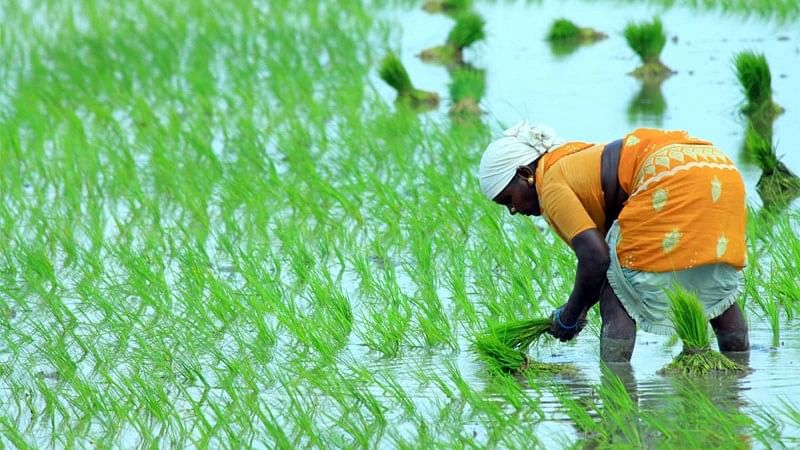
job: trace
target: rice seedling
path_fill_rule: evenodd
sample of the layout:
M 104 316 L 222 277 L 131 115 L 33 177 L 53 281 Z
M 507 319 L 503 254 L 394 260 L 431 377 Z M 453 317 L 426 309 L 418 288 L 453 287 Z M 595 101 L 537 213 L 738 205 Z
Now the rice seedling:
M 772 82 L 770 70 L 766 57 L 762 54 L 751 51 L 744 51 L 737 54 L 734 58 L 734 64 L 737 78 L 740 83 L 747 102 L 742 108 L 742 112 L 749 116 L 770 122 L 785 110 L 773 101 L 772 92 Z
M 0 150 L 4 164 L 0 170 L 0 328 L 0 448 L 67 447 L 299 447 L 548 447 L 573 431 L 547 397 L 547 379 L 531 368 L 513 376 L 495 376 L 462 356 L 488 316 L 502 320 L 540 315 L 570 293 L 575 256 L 541 223 L 508 218 L 482 198 L 474 182 L 474 165 L 497 123 L 456 126 L 441 116 L 422 117 L 380 100 L 374 49 L 395 46 L 397 2 L 343 0 L 334 8 L 319 8 L 304 2 L 137 1 L 120 4 L 83 0 L 68 3 L 47 0 L 5 8 L 0 46 Z M 793 243 L 796 215 L 791 209 L 786 217 L 760 218 L 752 226 L 752 293 L 770 299 L 781 318 L 796 317 Z M 484 73 L 453 70 L 453 98 L 484 98 Z M 758 436 L 752 426 L 739 431 L 724 422 L 713 438 L 726 445 L 736 433 Z M 558 382 L 586 391 L 585 382 L 559 373 Z M 663 415 L 654 414 L 681 443 L 688 442 Z M 781 337 L 790 337 L 795 329 L 781 321 Z
M 696 380 L 685 378 L 676 379 L 673 384 L 675 393 L 666 404 L 658 406 L 671 412 L 669 416 L 658 414 L 658 408 L 646 413 L 643 420 L 649 427 L 658 430 L 665 442 L 673 443 L 678 448 L 692 447 L 733 448 L 745 449 L 750 448 L 749 435 L 755 435 L 762 432 L 752 419 L 737 408 L 736 404 L 725 404 L 715 394 L 715 385 L 729 386 L 737 377 L 729 375 L 721 375 L 708 385 L 701 384 Z M 717 391 L 724 393 L 727 389 Z
M 462 258 L 455 258 L 453 264 L 447 268 L 446 275 L 449 289 L 453 296 L 452 300 L 454 301 L 456 319 L 462 322 L 466 322 L 468 326 L 472 326 L 478 322 L 478 317 L 475 305 L 470 301 L 466 281 L 466 265 Z
M 688 8 L 698 13 L 710 11 L 727 15 L 739 15 L 744 18 L 757 17 L 763 20 L 774 20 L 780 23 L 790 22 L 800 17 L 800 4 L 794 1 L 772 0 L 762 0 L 755 2 L 744 2 L 737 0 L 720 0 L 699 2 L 695 0 L 647 0 L 647 4 L 668 8 L 678 6 Z M 627 3 L 638 3 L 633 0 L 626 0 Z
M 677 285 L 672 287 L 668 294 L 671 306 L 670 316 L 683 345 L 681 353 L 670 363 L 660 371 L 664 374 L 680 374 L 692 376 L 705 375 L 711 372 L 742 372 L 746 370 L 721 353 L 711 350 L 708 327 L 708 322 L 700 303 L 694 295 Z
M 564 373 L 573 371 L 571 366 L 563 364 L 545 363 L 532 360 L 527 356 L 527 351 L 531 344 L 539 340 L 549 329 L 551 322 L 549 318 L 538 318 L 536 319 L 518 320 L 492 326 L 476 338 L 475 347 L 482 360 L 488 364 L 491 370 L 503 372 L 521 372 L 532 371 L 538 373 Z
M 796 233 L 796 214 L 792 211 L 786 212 L 767 211 L 758 216 L 763 222 L 754 227 L 762 236 L 754 245 L 765 246 L 763 259 L 768 259 L 769 263 L 764 265 L 762 270 L 754 271 L 751 289 L 754 308 L 756 305 L 760 310 L 758 314 L 770 326 L 772 333 L 771 345 L 776 348 L 781 345 L 781 332 L 791 323 L 798 313 L 796 298 L 800 292 L 800 286 L 797 282 L 795 274 L 796 263 L 800 249 L 794 237 Z
M 451 67 L 459 65 L 463 63 L 463 50 L 481 40 L 485 37 L 484 25 L 485 25 L 484 19 L 477 14 L 471 12 L 467 12 L 457 16 L 455 25 L 448 34 L 444 45 L 423 50 L 419 55 L 422 60 L 428 62 L 435 63 Z
M 800 407 L 794 404 L 789 402 L 785 399 L 782 398 L 783 412 L 796 426 L 800 426 Z
M 582 434 L 582 438 L 588 445 L 601 447 L 610 446 L 630 447 L 635 448 L 643 446 L 648 436 L 640 428 L 640 412 L 636 400 L 631 395 L 620 377 L 606 365 L 601 365 L 601 384 L 597 387 L 596 392 L 600 404 L 596 403 L 594 399 L 582 398 L 574 399 L 564 390 L 556 389 L 555 394 L 565 407 L 568 415 L 575 423 Z
M 509 346 L 500 340 L 500 338 L 491 334 L 487 334 L 476 339 L 475 346 L 478 353 L 489 365 L 490 369 L 498 369 L 505 372 L 523 371 L 527 363 L 527 358 L 526 354 Z
M 467 119 L 482 115 L 482 111 L 479 105 L 479 101 L 483 97 L 486 88 L 485 81 L 485 71 L 464 67 L 455 70 L 452 75 L 452 80 L 450 84 L 450 97 L 453 104 L 450 108 L 449 113 L 452 118 L 459 120 Z
M 535 319 L 519 320 L 496 325 L 490 328 L 489 333 L 497 337 L 503 343 L 509 347 L 519 350 L 525 350 L 548 330 L 552 323 L 549 318 L 537 318 Z
M 410 329 L 412 312 L 410 303 L 399 287 L 393 271 L 387 269 L 379 289 L 380 295 L 376 296 L 374 303 L 367 306 L 369 322 L 369 329 L 361 332 L 361 338 L 365 346 L 371 350 L 375 351 L 388 358 L 397 357 L 401 352 L 402 346 L 407 340 L 406 332 Z
M 777 243 L 770 251 L 770 256 L 772 263 L 776 270 L 771 273 L 771 288 L 783 307 L 788 320 L 793 320 L 800 312 L 800 306 L 796 301 L 800 296 L 800 284 L 794 274 L 793 270 L 796 266 L 796 262 L 800 259 L 800 242 L 791 238 L 797 234 L 797 214 L 792 214 L 782 218 L 775 223 Z
M 762 120 L 755 120 L 749 119 L 745 131 L 744 138 L 742 141 L 739 157 L 743 163 L 751 165 L 757 163 L 754 147 L 760 140 L 770 143 L 772 142 L 772 122 L 767 123 Z
M 757 183 L 757 191 L 768 208 L 773 208 L 787 204 L 800 195 L 800 178 L 789 170 L 778 158 L 776 150 L 768 138 L 757 131 L 754 127 L 749 126 L 745 135 L 745 146 L 747 153 L 751 155 L 762 170 L 762 174 Z
M 591 396 L 575 394 L 561 387 L 554 388 L 554 393 L 579 431 L 579 444 L 596 448 L 750 448 L 755 440 L 767 447 L 779 444 L 781 438 L 773 424 L 775 419 L 769 419 L 764 423 L 759 423 L 739 409 L 739 399 L 728 402 L 720 400 L 720 395 L 735 395 L 738 376 L 733 375 L 723 376 L 710 380 L 710 384 L 701 384 L 695 379 L 682 377 L 673 379 L 669 390 L 658 395 L 638 398 L 620 378 L 629 368 L 618 374 L 603 366 L 600 385 L 593 388 Z M 577 444 L 564 439 L 561 446 L 568 446 Z
M 472 0 L 426 0 L 422 7 L 426 12 L 433 13 L 443 12 L 450 15 L 456 15 L 468 10 L 472 5 Z
M 626 25 L 624 32 L 624 36 L 629 46 L 640 58 L 642 65 L 629 74 L 644 80 L 662 80 L 670 75 L 674 72 L 660 61 L 660 55 L 666 43 L 667 38 L 660 19 L 656 17 L 650 22 L 643 22 L 639 23 L 631 22 Z
M 780 330 L 781 326 L 780 323 L 781 321 L 780 306 L 775 299 L 767 299 L 762 306 L 763 310 L 767 314 L 772 332 L 772 337 L 771 346 L 777 349 L 780 345 Z
M 607 38 L 607 35 L 591 28 L 578 26 L 569 19 L 561 18 L 554 21 L 547 35 L 547 40 L 552 41 L 576 41 L 593 42 L 602 39 Z
M 607 38 L 608 36 L 604 33 L 588 27 L 580 27 L 573 22 L 565 18 L 559 18 L 553 22 L 545 38 L 549 42 L 552 52 L 557 56 L 567 55 L 573 52 L 579 47 L 583 45 L 588 45 Z
M 437 93 L 420 90 L 414 87 L 406 70 L 397 56 L 393 53 L 389 53 L 382 61 L 378 76 L 397 91 L 396 103 L 402 104 L 421 109 L 435 109 L 439 103 L 439 97 Z

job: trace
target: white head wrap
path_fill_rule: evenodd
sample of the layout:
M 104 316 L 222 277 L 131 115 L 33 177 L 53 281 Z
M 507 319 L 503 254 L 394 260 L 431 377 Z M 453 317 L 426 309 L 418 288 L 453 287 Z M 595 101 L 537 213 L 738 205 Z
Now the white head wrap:
M 479 178 L 482 191 L 490 200 L 495 198 L 509 183 L 513 178 L 519 166 L 530 164 L 540 156 L 563 143 L 555 134 L 553 129 L 545 125 L 530 125 L 526 119 L 503 132 L 503 136 L 488 145 L 481 159 L 479 171 Z

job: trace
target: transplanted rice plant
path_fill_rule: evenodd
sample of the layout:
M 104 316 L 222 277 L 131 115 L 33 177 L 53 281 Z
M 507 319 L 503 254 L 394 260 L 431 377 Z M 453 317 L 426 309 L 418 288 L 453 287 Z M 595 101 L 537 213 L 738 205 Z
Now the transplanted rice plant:
M 640 414 L 636 399 L 631 397 L 631 394 L 622 379 L 603 363 L 602 368 L 601 384 L 592 390 L 592 398 L 574 398 L 558 386 L 553 392 L 565 408 L 565 412 L 575 424 L 587 448 L 608 448 L 614 446 L 622 448 L 639 448 L 646 447 L 646 439 L 653 439 L 640 430 L 641 423 Z M 596 403 L 595 396 L 601 401 Z
M 780 160 L 774 147 L 769 140 L 750 125 L 745 133 L 745 147 L 749 155 L 751 155 L 762 170 L 762 173 L 757 183 L 757 190 L 765 205 L 771 208 L 787 204 L 800 195 L 800 178 L 789 170 Z
M 571 53 L 580 46 L 590 44 L 598 41 L 607 38 L 607 34 L 588 27 L 580 27 L 573 22 L 565 18 L 561 18 L 554 21 L 549 30 L 546 38 L 549 43 L 554 54 L 559 55 L 565 55 Z
M 397 56 L 393 53 L 389 53 L 383 60 L 379 72 L 379 76 L 383 80 L 397 91 L 397 95 L 396 102 L 406 104 L 414 108 L 425 109 L 432 109 L 437 107 L 439 103 L 439 97 L 437 93 L 420 90 L 414 87 L 406 70 Z
M 447 14 L 456 14 L 461 13 L 469 9 L 472 4 L 472 0 L 427 0 L 423 5 L 424 10 L 431 13 L 443 12 Z
M 708 328 L 708 320 L 705 316 L 702 306 L 694 294 L 677 285 L 668 292 L 671 305 L 671 311 L 670 315 L 677 333 L 683 344 L 683 350 L 672 362 L 662 369 L 662 373 L 669 374 L 679 374 L 695 376 L 704 375 L 712 371 L 721 372 L 737 372 L 744 371 L 744 368 L 722 354 L 711 349 Z
M 530 359 L 526 353 L 531 344 L 539 340 L 550 327 L 552 321 L 548 318 L 534 318 L 536 319 L 518 320 L 492 326 L 476 339 L 475 346 L 481 359 L 487 363 L 490 369 L 502 372 L 519 372 L 529 370 L 547 372 L 568 372 L 574 369 L 568 365 L 537 362 Z
M 453 72 L 452 79 L 449 90 L 451 99 L 453 103 L 449 112 L 451 116 L 457 119 L 463 119 L 474 118 L 480 115 L 482 112 L 479 106 L 479 101 L 483 97 L 486 88 L 485 81 L 485 71 L 467 67 L 460 67 Z
M 576 426 L 580 438 L 579 445 L 570 448 L 634 449 L 643 448 L 683 449 L 692 448 L 750 449 L 756 441 L 766 447 L 781 446 L 779 435 L 770 429 L 775 426 L 774 420 L 767 415 L 767 423 L 763 424 L 750 418 L 736 406 L 737 400 L 730 404 L 724 400 L 731 397 L 731 391 L 735 391 L 738 377 L 734 375 L 716 377 L 713 381 L 686 377 L 670 380 L 671 390 L 668 395 L 636 395 L 636 381 L 630 368 L 603 366 L 601 377 L 601 384 L 592 387 L 591 394 L 577 397 L 575 392 L 568 392 L 556 384 L 552 390 L 565 408 L 566 413 Z
M 783 112 L 783 108 L 775 103 L 772 97 L 771 74 L 766 57 L 762 54 L 751 51 L 744 51 L 737 54 L 734 59 L 734 63 L 737 77 L 742 87 L 746 102 L 742 109 L 744 113 L 752 117 L 770 121 Z
M 573 22 L 564 18 L 560 18 L 553 22 L 547 36 L 547 40 L 552 41 L 573 41 L 592 42 L 607 38 L 606 34 L 588 27 L 580 27 Z
M 448 35 L 444 45 L 439 46 L 424 50 L 419 54 L 420 58 L 424 61 L 450 66 L 457 65 L 463 63 L 463 50 L 485 37 L 484 26 L 484 19 L 475 13 L 467 12 L 457 16 L 455 25 Z
M 634 23 L 632 22 L 627 24 L 624 31 L 624 35 L 627 42 L 631 48 L 640 58 L 642 65 L 630 73 L 637 78 L 649 80 L 666 78 L 674 72 L 663 63 L 660 59 L 660 55 L 666 43 L 667 38 L 660 19 L 655 17 L 651 22 Z

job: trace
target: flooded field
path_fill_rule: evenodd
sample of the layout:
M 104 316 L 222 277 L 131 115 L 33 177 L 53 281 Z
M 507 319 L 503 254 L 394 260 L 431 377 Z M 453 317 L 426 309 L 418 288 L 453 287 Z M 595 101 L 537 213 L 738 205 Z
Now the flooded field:
M 746 122 L 738 111 L 744 99 L 733 66 L 734 54 L 744 50 L 756 50 L 766 55 L 772 68 L 774 93 L 787 107 L 787 111 L 773 124 L 779 153 L 796 173 L 800 168 L 800 155 L 792 149 L 800 145 L 800 134 L 793 132 L 800 124 L 800 113 L 789 105 L 800 105 L 800 92 L 796 87 L 794 70 L 800 63 L 800 36 L 796 19 L 775 16 L 764 19 L 751 11 L 713 9 L 703 10 L 677 6 L 669 8 L 655 2 L 544 1 L 476 3 L 475 7 L 486 20 L 487 39 L 470 51 L 466 61 L 487 71 L 487 93 L 481 104 L 487 112 L 484 120 L 496 130 L 503 124 L 513 124 L 523 117 L 551 125 L 559 134 L 572 139 L 594 142 L 611 141 L 640 126 L 685 130 L 714 142 L 736 160 L 750 188 L 754 188 L 760 173 L 751 160 L 741 154 Z M 454 21 L 446 16 L 429 14 L 408 5 L 385 13 L 395 26 L 397 40 L 391 44 L 402 50 L 403 60 L 418 85 L 439 92 L 446 92 L 450 78 L 444 68 L 426 64 L 415 56 L 420 50 L 443 40 Z M 659 88 L 647 90 L 639 80 L 626 75 L 638 66 L 638 59 L 622 35 L 627 21 L 647 19 L 660 16 L 669 39 L 661 58 L 677 73 L 664 81 Z M 571 54 L 561 55 L 554 52 L 545 37 L 550 24 L 559 17 L 566 17 L 583 26 L 593 27 L 609 35 L 608 39 L 575 49 Z M 376 84 L 388 100 L 394 97 L 389 88 L 376 80 Z
M 41 0 L 0 7 L 0 161 L 0 231 L 0 406 L 0 447 L 19 448 L 207 448 L 794 448 L 800 445 L 800 390 L 796 378 L 800 353 L 800 239 L 800 206 L 795 198 L 773 204 L 759 195 L 764 163 L 745 146 L 748 119 L 741 112 L 745 99 L 732 61 L 739 51 L 763 52 L 772 74 L 772 97 L 786 110 L 769 124 L 770 145 L 787 171 L 800 174 L 800 90 L 796 89 L 800 54 L 800 6 L 794 2 L 477 1 L 468 7 L 485 21 L 483 38 L 458 53 L 483 85 L 477 100 L 483 114 L 467 119 L 450 113 L 456 68 L 421 61 L 419 52 L 449 42 L 453 16 L 424 11 L 422 2 L 191 1 L 176 3 L 140 0 L 122 6 L 87 0 L 64 2 Z M 712 141 L 732 156 L 744 175 L 750 207 L 744 305 L 753 349 L 737 359 L 751 370 L 739 375 L 686 378 L 658 374 L 682 349 L 677 339 L 639 332 L 631 365 L 607 367 L 599 363 L 599 314 L 594 310 L 582 335 L 566 345 L 546 339 L 530 350 L 534 360 L 572 364 L 569 374 L 495 374 L 475 355 L 474 338 L 492 322 L 546 316 L 569 297 L 575 271 L 575 256 L 541 220 L 515 216 L 483 199 L 476 178 L 479 156 L 493 136 L 522 118 L 549 124 L 567 139 L 606 143 L 637 127 L 679 128 Z M 660 17 L 668 38 L 660 59 L 676 73 L 659 84 L 646 84 L 629 75 L 640 63 L 622 35 L 627 22 Z M 389 51 L 398 55 L 415 87 L 438 93 L 440 103 L 426 112 L 410 111 L 380 77 L 379 65 Z M 552 22 L 562 16 L 607 34 L 607 39 L 569 49 L 555 48 L 544 39 Z

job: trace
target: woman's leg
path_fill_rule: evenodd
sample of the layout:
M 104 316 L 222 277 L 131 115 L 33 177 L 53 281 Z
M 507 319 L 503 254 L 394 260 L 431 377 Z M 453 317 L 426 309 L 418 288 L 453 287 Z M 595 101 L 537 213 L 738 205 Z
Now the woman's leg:
M 717 337 L 718 345 L 721 352 L 741 352 L 749 350 L 749 341 L 747 325 L 744 318 L 738 303 L 734 303 L 722 314 L 716 318 L 709 320 Z
M 608 282 L 606 282 L 600 296 L 600 309 L 602 322 L 600 344 L 601 359 L 606 363 L 629 362 L 635 345 L 636 333 L 636 324 L 629 316 Z

